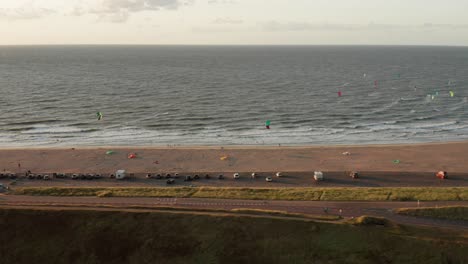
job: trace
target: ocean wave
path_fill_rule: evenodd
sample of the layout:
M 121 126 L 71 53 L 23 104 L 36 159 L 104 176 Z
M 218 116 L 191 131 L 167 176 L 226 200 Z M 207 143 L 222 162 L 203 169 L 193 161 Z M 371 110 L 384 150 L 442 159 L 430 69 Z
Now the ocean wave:
M 91 128 L 81 128 L 72 126 L 60 125 L 54 125 L 50 126 L 46 125 L 36 125 L 25 131 L 21 131 L 21 134 L 63 134 L 84 133 L 88 133 L 92 132 L 99 131 L 99 129 Z

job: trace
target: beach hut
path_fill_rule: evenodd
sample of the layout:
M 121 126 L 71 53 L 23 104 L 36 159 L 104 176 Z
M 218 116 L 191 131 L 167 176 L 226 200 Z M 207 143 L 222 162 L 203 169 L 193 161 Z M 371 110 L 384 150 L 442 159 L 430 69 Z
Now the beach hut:
M 319 171 L 315 171 L 314 174 L 314 180 L 317 181 L 322 181 L 323 179 L 323 172 Z
M 116 179 L 120 180 L 125 179 L 126 175 L 126 171 L 124 170 L 117 170 L 115 176 Z

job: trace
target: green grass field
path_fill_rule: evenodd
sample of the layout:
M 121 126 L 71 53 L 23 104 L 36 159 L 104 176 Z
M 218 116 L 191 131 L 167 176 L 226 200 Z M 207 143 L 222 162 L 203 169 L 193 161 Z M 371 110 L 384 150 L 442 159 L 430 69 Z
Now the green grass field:
M 318 223 L 307 220 L 299 220 L 202 214 L 159 212 L 122 212 L 112 211 L 0 209 L 0 258 L 2 263 L 114 263 L 270 263 L 360 263 L 428 263 L 468 263 L 468 239 L 466 233 L 428 228 L 417 228 L 392 224 L 380 225 L 378 220 L 364 218 L 351 224 Z
M 442 207 L 434 208 L 436 207 L 416 208 L 402 208 L 395 211 L 399 214 L 421 217 L 426 217 L 442 219 L 461 220 L 468 221 L 468 206 L 450 206 L 448 207 Z
M 468 201 L 468 188 L 464 187 L 431 188 L 427 187 L 373 188 L 231 188 L 197 187 L 151 188 L 132 187 L 124 188 L 120 187 L 98 188 L 79 188 L 57 187 L 27 187 L 25 188 L 15 188 L 11 193 L 19 195 L 66 196 L 88 196 L 111 197 L 175 197 L 180 198 L 185 197 L 208 198 L 243 199 L 284 200 L 336 201 L 414 201 L 418 200 L 425 201 L 453 201 L 457 200 L 464 201 Z

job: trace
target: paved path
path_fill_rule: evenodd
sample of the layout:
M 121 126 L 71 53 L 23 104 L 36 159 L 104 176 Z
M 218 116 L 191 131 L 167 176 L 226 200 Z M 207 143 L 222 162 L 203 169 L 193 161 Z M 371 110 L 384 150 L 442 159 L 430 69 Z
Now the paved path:
M 287 201 L 265 200 L 242 200 L 220 199 L 196 198 L 137 198 L 115 197 L 106 198 L 90 197 L 67 197 L 2 195 L 0 198 L 0 205 L 19 205 L 80 206 L 110 206 L 120 208 L 126 208 L 134 206 L 140 206 L 153 208 L 164 207 L 172 207 L 196 209 L 222 209 L 229 210 L 237 208 L 276 210 L 298 213 L 321 215 L 325 214 L 324 209 L 328 207 L 328 214 L 333 215 L 340 215 L 346 218 L 368 215 L 384 217 L 398 223 L 439 227 L 454 228 L 468 230 L 468 222 L 464 221 L 459 221 L 419 218 L 394 214 L 393 210 L 399 208 L 413 208 L 418 207 L 418 202 L 343 202 L 321 201 Z M 464 201 L 440 201 L 436 202 L 420 202 L 419 207 L 453 206 L 458 205 L 468 206 L 468 202 Z

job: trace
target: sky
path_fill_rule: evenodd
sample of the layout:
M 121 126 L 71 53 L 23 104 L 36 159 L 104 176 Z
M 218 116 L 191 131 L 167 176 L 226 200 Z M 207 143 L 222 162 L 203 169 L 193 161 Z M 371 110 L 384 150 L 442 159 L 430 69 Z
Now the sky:
M 227 45 L 423 45 L 445 45 L 468 46 L 468 0 L 0 0 L 0 45 L 67 44 L 130 44 Z

